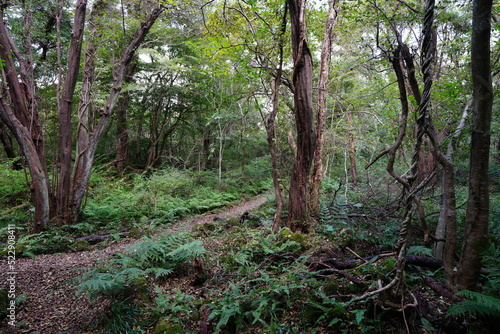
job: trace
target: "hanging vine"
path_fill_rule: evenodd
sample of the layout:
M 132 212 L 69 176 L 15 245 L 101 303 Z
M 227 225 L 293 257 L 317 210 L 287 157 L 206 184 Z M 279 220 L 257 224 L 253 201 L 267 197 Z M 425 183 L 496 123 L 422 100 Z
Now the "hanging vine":
M 422 63 L 422 69 L 424 81 L 424 88 L 421 95 L 414 74 L 413 60 L 406 45 L 402 41 L 398 32 L 394 29 L 398 42 L 398 46 L 390 58 L 397 78 L 402 110 L 399 132 L 395 143 L 375 157 L 367 166 L 366 169 L 384 155 L 389 154 L 389 160 L 387 166 L 387 170 L 391 176 L 404 186 L 405 194 L 404 202 L 405 206 L 404 216 L 395 250 L 397 255 L 397 259 L 395 267 L 395 275 L 391 282 L 384 286 L 379 282 L 378 289 L 370 291 L 359 297 L 355 298 L 350 302 L 361 300 L 391 289 L 394 295 L 400 291 L 406 259 L 409 237 L 411 232 L 413 215 L 415 208 L 419 209 L 420 201 L 417 195 L 425 186 L 435 174 L 432 174 L 419 183 L 419 173 L 420 151 L 430 123 L 429 111 L 431 102 L 432 74 L 432 69 L 434 58 L 434 45 L 433 28 L 435 0 L 427 0 L 423 26 Z M 409 110 L 405 75 L 403 71 L 403 62 L 405 63 L 408 74 L 409 85 L 418 104 L 418 113 L 416 121 L 417 129 L 417 134 L 414 146 L 409 176 L 405 178 L 395 173 L 393 167 L 397 151 L 401 145 L 406 133 Z M 410 294 L 412 298 L 410 303 L 398 305 L 399 310 L 418 304 L 414 295 Z

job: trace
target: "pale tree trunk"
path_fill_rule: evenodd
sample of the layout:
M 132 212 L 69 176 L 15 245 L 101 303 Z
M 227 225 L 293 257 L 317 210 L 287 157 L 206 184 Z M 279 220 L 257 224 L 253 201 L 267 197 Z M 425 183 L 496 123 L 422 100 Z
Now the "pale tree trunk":
M 71 39 L 66 74 L 58 103 L 59 113 L 59 148 L 60 152 L 59 163 L 60 167 L 59 180 L 56 196 L 57 206 L 57 217 L 66 223 L 69 219 L 68 212 L 71 190 L 72 149 L 72 112 L 73 98 L 80 68 L 80 62 L 85 23 L 87 0 L 79 0 L 76 5 L 74 21 L 71 35 Z
M 314 153 L 314 161 L 310 180 L 309 199 L 309 207 L 312 213 L 316 213 L 319 211 L 320 193 L 320 188 L 324 177 L 325 171 L 323 160 L 323 155 L 325 136 L 325 127 L 327 94 L 327 79 L 328 81 L 333 38 L 333 29 L 337 19 L 337 14 L 335 6 L 335 0 L 329 0 L 329 14 L 325 24 L 325 28 L 322 45 L 319 80 L 318 85 L 316 127 L 317 135 Z
M 354 184 L 358 183 L 357 182 L 357 176 L 356 153 L 356 149 L 354 133 L 353 124 L 352 125 L 353 121 L 352 113 L 348 112 L 346 115 L 347 122 L 348 126 L 348 134 L 349 152 L 349 156 L 351 175 L 351 182 Z
M 73 184 L 74 190 L 71 203 L 71 219 L 76 222 L 88 184 L 98 143 L 104 131 L 110 120 L 122 88 L 123 83 L 136 51 L 143 41 L 145 37 L 156 20 L 163 11 L 165 7 L 159 6 L 152 11 L 142 23 L 140 28 L 135 34 L 131 42 L 124 51 L 113 72 L 113 84 L 111 89 L 104 109 L 100 111 L 100 117 L 98 122 L 90 133 L 85 122 L 88 124 L 88 117 L 89 108 L 87 107 L 82 110 L 87 116 L 82 114 L 82 125 L 77 129 L 83 133 L 82 141 L 78 140 L 79 148 L 77 154 L 75 165 L 74 182 Z
M 294 109 L 297 141 L 297 152 L 294 163 L 290 186 L 289 207 L 288 205 L 289 217 L 288 224 L 293 231 L 307 232 L 310 219 L 307 203 L 309 178 L 309 174 L 313 159 L 316 136 L 314 130 L 312 94 L 312 56 L 306 39 L 305 0 L 288 0 L 291 20 L 292 41 L 294 68 L 293 73 L 294 97 Z
M 457 275 L 457 288 L 474 290 L 480 277 L 481 261 L 480 250 L 487 244 L 488 238 L 489 206 L 489 177 L 488 170 L 490 145 L 493 93 L 491 73 L 490 47 L 492 0 L 473 0 L 473 15 L 471 49 L 471 69 L 473 88 L 473 124 L 471 136 L 469 182 L 469 195 L 466 216 L 465 234 L 462 255 L 459 263 Z
M 456 202 L 454 194 L 448 192 L 454 188 L 454 167 L 450 170 L 444 170 L 442 175 L 441 196 L 441 208 L 435 235 L 437 240 L 434 247 L 434 257 L 440 259 L 445 260 L 445 272 L 451 285 L 453 279 L 454 257 L 457 237 L 456 228 L 456 212 L 451 213 L 449 207 L 451 205 L 446 203 L 450 201 L 452 194 L 454 202 Z M 461 120 L 453 136 L 451 141 L 448 145 L 445 157 L 451 164 L 454 159 L 454 154 L 456 143 L 465 127 L 470 108 L 472 104 L 472 98 L 466 105 L 463 112 Z M 452 213 L 455 217 L 450 217 Z M 452 204 L 455 208 L 456 203 Z M 445 253 L 445 248 L 447 249 Z
M 279 181 L 279 176 L 275 142 L 276 118 L 279 108 L 279 91 L 283 73 L 284 35 L 286 30 L 288 10 L 288 6 L 286 3 L 281 24 L 278 45 L 279 54 L 278 67 L 275 74 L 272 98 L 272 110 L 268 117 L 266 124 L 267 138 L 268 146 L 271 158 L 272 177 L 276 201 L 276 213 L 274 217 L 272 228 L 274 232 L 278 232 L 282 224 L 283 200 L 280 182 Z

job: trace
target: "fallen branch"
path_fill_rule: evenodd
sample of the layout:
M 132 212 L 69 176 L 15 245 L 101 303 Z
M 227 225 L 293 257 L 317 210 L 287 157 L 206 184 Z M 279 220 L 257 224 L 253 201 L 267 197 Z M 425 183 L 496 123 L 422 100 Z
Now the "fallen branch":
M 438 282 L 431 278 L 427 276 L 423 276 L 423 279 L 426 284 L 433 290 L 442 296 L 454 302 L 459 302 L 463 301 L 463 299 L 455 295 L 450 291 L 438 283 Z
M 128 234 L 128 232 L 121 232 L 117 234 L 99 235 L 93 235 L 82 237 L 77 238 L 76 241 L 86 241 L 93 245 L 104 241 L 117 235 L 121 237 L 127 236 Z
M 11 208 L 1 213 L 0 216 L 3 216 L 8 214 L 15 210 L 26 207 L 30 204 L 26 203 L 25 203 L 20 205 L 19 205 Z

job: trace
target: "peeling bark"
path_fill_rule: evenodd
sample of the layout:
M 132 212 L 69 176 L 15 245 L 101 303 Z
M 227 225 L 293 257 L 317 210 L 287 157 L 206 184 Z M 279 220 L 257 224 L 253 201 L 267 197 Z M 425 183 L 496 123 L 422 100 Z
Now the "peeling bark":
M 289 207 L 288 205 L 289 215 L 288 224 L 293 231 L 298 231 L 305 232 L 308 230 L 307 223 L 310 219 L 307 203 L 309 178 L 309 173 L 312 165 L 316 136 L 314 131 L 312 93 L 312 57 L 306 37 L 305 6 L 305 0 L 288 0 L 290 13 L 292 34 L 292 42 L 294 66 L 293 74 L 294 96 L 294 109 L 297 141 L 297 152 L 294 163 L 290 186 Z

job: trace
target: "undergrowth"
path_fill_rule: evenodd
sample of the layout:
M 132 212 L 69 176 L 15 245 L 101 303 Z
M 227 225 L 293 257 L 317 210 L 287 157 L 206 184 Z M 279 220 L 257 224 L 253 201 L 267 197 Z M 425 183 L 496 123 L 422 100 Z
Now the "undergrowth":
M 364 217 L 361 221 L 341 227 L 346 233 L 333 233 L 326 227 L 354 213 L 359 214 L 360 207 L 344 205 L 342 217 L 326 215 L 317 227 L 318 232 L 304 235 L 283 228 L 278 234 L 271 231 L 271 222 L 263 218 L 259 225 L 231 218 L 196 226 L 191 234 L 175 235 L 157 240 L 145 238 L 125 254 L 117 253 L 109 263 L 83 276 L 79 288 L 93 299 L 106 298 L 109 306 L 118 303 L 135 306 L 141 314 L 130 321 L 121 315 L 129 331 L 160 333 L 162 328 L 181 328 L 181 333 L 200 333 L 200 322 L 214 333 L 371 333 L 375 332 L 404 333 L 407 329 L 403 315 L 386 310 L 384 302 L 393 298 L 382 294 L 363 301 L 354 301 L 353 297 L 361 294 L 378 280 L 386 282 L 392 277 L 395 258 L 378 256 L 380 250 L 372 238 L 385 239 L 387 246 L 395 236 L 384 234 L 377 222 Z M 353 254 L 376 255 L 350 269 L 337 270 L 321 266 L 317 260 L 333 253 L 347 261 Z M 442 274 L 414 267 L 408 270 L 403 297 L 409 298 L 411 289 L 420 289 L 423 274 L 439 279 Z M 166 242 L 171 244 L 171 240 L 180 240 L 175 249 L 183 249 L 190 255 L 181 259 L 175 272 L 163 272 L 171 267 L 170 252 L 156 252 Z M 411 325 L 420 331 L 434 331 L 439 325 L 432 316 L 422 316 L 413 310 L 413 316 L 420 321 Z M 101 322 L 107 332 L 119 332 L 108 321 L 120 316 L 115 309 L 108 309 L 107 319 Z M 148 254 L 161 254 L 168 260 L 160 265 L 149 257 L 143 257 L 144 251 Z M 351 234 L 356 234 L 361 225 L 366 229 L 362 242 L 354 243 Z M 427 255 L 430 249 L 415 246 L 410 249 L 411 254 Z M 260 213 L 268 213 L 270 208 L 261 208 Z M 444 313 L 447 309 L 440 304 L 440 312 Z M 123 307 L 123 313 L 133 312 Z M 155 268 L 162 268 L 157 276 Z
M 266 191 L 269 186 L 267 160 L 260 159 L 251 164 L 247 165 L 244 173 L 239 170 L 226 172 L 220 182 L 215 171 L 193 171 L 168 168 L 131 175 L 129 179 L 121 179 L 113 176 L 113 172 L 105 169 L 95 171 L 92 175 L 87 197 L 77 224 L 61 226 L 52 225 L 44 232 L 37 234 L 30 234 L 33 209 L 29 207 L 29 192 L 26 186 L 26 176 L 23 171 L 12 170 L 4 164 L 6 168 L 0 168 L 0 210 L 8 212 L 0 216 L 0 249 L 4 248 L 8 235 L 8 224 L 14 225 L 16 230 L 16 252 L 18 256 L 34 256 L 38 254 L 54 253 L 75 250 L 74 243 L 77 238 L 92 235 L 111 235 L 109 241 L 120 239 L 126 231 L 139 230 L 144 234 L 184 217 L 221 208 L 243 198 L 247 198 Z M 17 205 L 26 205 L 22 208 L 12 207 Z

